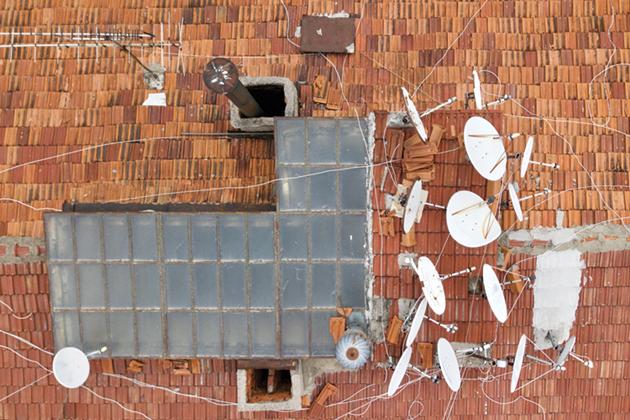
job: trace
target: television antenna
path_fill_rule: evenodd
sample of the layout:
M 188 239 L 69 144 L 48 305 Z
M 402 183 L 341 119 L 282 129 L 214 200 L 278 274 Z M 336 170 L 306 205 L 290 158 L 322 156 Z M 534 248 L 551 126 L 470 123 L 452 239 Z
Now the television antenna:
M 464 134 L 464 140 L 466 151 L 471 162 L 480 175 L 491 181 L 495 181 L 501 179 L 505 173 L 507 168 L 507 163 L 505 157 L 505 149 L 502 139 L 507 138 L 512 139 L 518 137 L 518 133 L 502 136 L 490 122 L 481 117 L 476 116 L 471 118 L 465 123 Z
M 458 329 L 457 324 L 443 324 L 427 316 L 426 317 L 427 303 L 427 299 L 422 299 L 416 311 L 411 311 L 407 317 L 403 326 L 403 330 L 411 321 L 411 325 L 409 328 L 405 346 L 410 347 L 415 340 L 424 319 L 426 319 L 443 328 L 450 333 L 455 333 Z
M 403 229 L 404 233 L 408 233 L 414 223 L 420 222 L 424 208 L 425 204 L 426 205 L 442 209 L 446 209 L 446 207 L 429 203 L 425 201 L 428 195 L 428 191 L 422 189 L 422 181 L 418 180 L 414 184 L 410 193 L 407 199 L 403 221 Z
M 447 206 L 447 213 L 446 217 L 448 230 L 455 241 L 467 247 L 472 248 L 480 247 L 489 244 L 498 238 L 501 232 L 501 229 L 497 221 L 488 204 L 494 202 L 495 196 L 486 201 L 476 194 L 469 191 L 459 191 L 451 197 Z
M 474 271 L 476 267 L 471 267 L 456 273 L 440 276 L 437 271 L 434 264 L 428 258 L 423 256 L 418 259 L 418 264 L 416 265 L 413 259 L 409 257 L 405 258 L 405 262 L 411 265 L 418 276 L 422 284 L 422 290 L 426 299 L 428 304 L 435 313 L 439 315 L 443 314 L 445 309 L 445 294 L 442 281 L 448 278 Z
M 544 188 L 542 192 L 532 195 L 525 197 L 519 199 L 516 191 L 513 185 L 509 184 L 508 186 L 509 196 L 513 206 L 514 210 L 519 221 L 523 221 L 523 214 L 520 202 L 528 199 L 537 197 L 542 195 L 546 195 L 550 193 L 550 189 Z
M 418 113 L 417 109 L 410 96 L 408 91 L 402 86 L 401 89 L 406 110 L 410 118 L 412 124 L 415 128 L 419 136 L 425 143 L 428 139 L 427 134 L 421 119 L 438 110 L 455 102 L 457 98 L 453 97 L 449 99 L 445 102 L 440 104 L 434 108 L 428 110 L 421 114 Z
M 465 109 L 469 109 L 468 101 L 472 99 L 475 101 L 475 105 L 478 110 L 486 109 L 491 106 L 497 105 L 507 101 L 507 100 L 511 99 L 511 95 L 505 95 L 499 99 L 493 102 L 484 105 L 482 99 L 481 89 L 481 85 L 478 73 L 476 70 L 473 70 L 473 92 L 466 93 L 466 98 Z

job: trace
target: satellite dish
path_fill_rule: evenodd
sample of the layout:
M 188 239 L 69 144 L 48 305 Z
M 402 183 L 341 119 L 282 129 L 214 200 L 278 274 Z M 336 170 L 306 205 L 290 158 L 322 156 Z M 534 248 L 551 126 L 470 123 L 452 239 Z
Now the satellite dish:
M 418 179 L 414 184 L 408 198 L 407 203 L 405 208 L 405 212 L 403 222 L 403 227 L 404 233 L 408 233 L 415 221 L 417 215 L 419 211 L 422 204 L 422 181 Z
M 472 248 L 480 247 L 489 244 L 498 238 L 501 232 L 500 227 L 486 201 L 476 194 L 469 191 L 459 191 L 451 197 L 447 206 L 447 224 L 449 232 L 455 241 L 467 247 Z
M 506 321 L 508 314 L 504 294 L 495 272 L 491 266 L 487 264 L 484 264 L 483 269 L 483 282 L 488 301 L 492 311 L 499 322 L 503 323 Z
M 473 88 L 473 92 L 476 108 L 479 110 L 483 109 L 483 107 L 481 95 L 481 86 L 479 76 L 477 71 L 473 69 L 473 82 L 474 86 Z
M 423 285 L 422 289 L 428 304 L 435 313 L 439 315 L 443 314 L 445 309 L 445 294 L 441 279 L 433 263 L 426 257 L 420 257 L 418 261 L 418 266 L 416 266 L 412 259 L 409 260 Z
M 528 167 L 530 163 L 550 167 L 555 169 L 559 168 L 559 165 L 555 163 L 550 163 L 552 164 L 547 163 L 532 161 L 531 157 L 533 149 L 533 137 L 530 136 L 527 142 L 525 150 L 523 153 L 520 171 L 521 178 L 525 177 Z
M 523 215 L 522 210 L 518 196 L 513 185 L 509 183 L 508 187 L 510 199 L 512 202 L 514 210 L 519 221 L 523 221 Z
M 444 376 L 444 379 L 449 387 L 453 392 L 457 392 L 459 390 L 461 383 L 461 379 L 458 361 L 455 353 L 450 343 L 445 338 L 440 338 L 438 341 L 438 358 L 440 366 Z
M 466 151 L 475 169 L 485 178 L 491 181 L 495 181 L 501 179 L 506 172 L 507 164 L 504 145 L 500 135 L 491 123 L 482 117 L 472 117 L 466 123 L 464 130 L 464 140 Z
M 516 354 L 514 358 L 510 392 L 513 393 L 516 389 L 519 379 L 525 354 L 525 349 L 527 337 L 523 334 L 520 338 Z
M 417 336 L 420 327 L 425 317 L 427 306 L 427 300 L 423 299 L 421 302 L 419 307 L 412 322 L 409 332 L 407 336 L 406 347 L 410 347 L 413 343 Z
M 420 116 L 407 90 L 402 86 L 401 89 L 406 110 L 409 116 L 412 123 L 421 139 L 425 142 L 428 140 L 428 137 Z
M 560 353 L 555 362 L 557 366 L 561 367 L 564 363 L 573 349 L 575 344 L 576 338 L 575 336 L 571 336 L 567 341 L 563 349 Z
M 67 347 L 62 349 L 54 356 L 53 363 L 53 373 L 58 382 L 63 386 L 67 388 L 72 389 L 79 387 L 84 384 L 88 377 L 90 372 L 90 366 L 87 356 L 79 349 L 72 347 Z
M 390 397 L 394 395 L 398 389 L 407 370 L 411 356 L 413 350 L 412 347 L 407 347 L 398 362 L 391 379 L 388 388 L 388 396 Z

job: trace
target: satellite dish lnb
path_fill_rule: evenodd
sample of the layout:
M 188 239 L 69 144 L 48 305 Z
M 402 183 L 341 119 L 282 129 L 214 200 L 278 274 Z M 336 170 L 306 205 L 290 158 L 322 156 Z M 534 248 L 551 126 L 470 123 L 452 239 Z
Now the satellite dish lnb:
M 87 356 L 79 349 L 72 347 L 67 347 L 62 349 L 54 356 L 53 363 L 53 373 L 58 382 L 63 386 L 70 389 L 77 388 L 84 384 L 88 377 L 90 372 L 90 366 Z

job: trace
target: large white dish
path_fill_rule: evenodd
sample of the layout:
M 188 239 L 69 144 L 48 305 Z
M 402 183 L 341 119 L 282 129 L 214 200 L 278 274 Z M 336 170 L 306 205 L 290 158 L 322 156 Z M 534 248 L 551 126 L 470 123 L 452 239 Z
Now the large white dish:
M 523 153 L 521 164 L 520 173 L 521 178 L 524 178 L 526 174 L 528 166 L 530 162 L 533 149 L 533 137 L 529 137 L 528 141 L 527 142 L 525 150 Z
M 76 388 L 84 384 L 88 377 L 90 372 L 90 366 L 87 356 L 79 349 L 72 347 L 67 347 L 62 349 L 54 356 L 53 363 L 53 373 L 58 382 L 63 386 L 70 389 Z
M 403 87 L 400 88 L 403 94 L 404 103 L 408 114 L 410 118 L 412 123 L 421 139 L 425 142 L 428 140 L 428 137 L 425 129 L 419 114 L 407 90 Z
M 521 207 L 519 198 L 512 184 L 509 184 L 508 187 L 510 199 L 512 201 L 513 207 L 519 221 L 523 221 L 523 216 L 522 209 Z
M 567 341 L 563 349 L 559 355 L 555 362 L 556 365 L 561 366 L 562 366 L 573 349 L 575 344 L 576 338 L 575 336 L 571 336 Z
M 413 226 L 415 222 L 422 199 L 422 181 L 418 179 L 414 184 L 407 200 L 407 203 L 405 207 L 405 212 L 403 220 L 403 227 L 404 233 L 408 233 Z
M 474 84 L 473 91 L 475 103 L 477 109 L 480 110 L 483 108 L 482 100 L 481 95 L 481 88 L 479 76 L 477 71 L 473 69 L 473 82 Z
M 456 355 L 450 343 L 445 338 L 440 338 L 438 341 L 438 358 L 442 372 L 444 376 L 444 379 L 449 387 L 453 392 L 457 392 L 461 385 L 461 379 L 459 366 Z
M 418 261 L 418 266 L 416 266 L 411 259 L 411 263 L 417 274 L 423 286 L 422 289 L 428 304 L 435 313 L 439 315 L 443 314 L 445 309 L 445 294 L 441 279 L 433 263 L 426 257 L 420 257 Z
M 481 117 L 472 117 L 467 122 L 464 129 L 464 140 L 466 151 L 475 169 L 485 178 L 491 181 L 495 181 L 501 179 L 506 172 L 507 164 L 507 157 L 505 153 L 505 148 L 497 130 L 490 122 Z M 494 138 L 490 136 L 499 136 L 499 139 Z
M 406 347 L 410 347 L 413 343 L 417 336 L 421 325 L 425 317 L 427 306 L 427 300 L 423 299 L 420 304 L 416 312 L 409 331 L 406 341 Z
M 490 265 L 484 263 L 483 270 L 483 282 L 488 302 L 495 316 L 499 322 L 504 323 L 508 316 L 505 298 L 501 286 L 494 270 Z
M 447 224 L 449 232 L 455 241 L 467 247 L 472 248 L 480 247 L 489 244 L 498 238 L 501 232 L 500 226 L 488 205 L 480 196 L 469 191 L 459 191 L 451 197 L 447 206 Z
M 519 379 L 522 367 L 523 360 L 525 355 L 525 348 L 527 339 L 525 335 L 522 335 L 519 341 L 516 354 L 514 360 L 513 368 L 512 372 L 510 392 L 513 393 L 516 389 Z
M 398 362 L 391 379 L 388 388 L 388 396 L 390 397 L 394 395 L 398 389 L 407 370 L 412 352 L 412 347 L 408 347 L 403 353 L 401 357 Z

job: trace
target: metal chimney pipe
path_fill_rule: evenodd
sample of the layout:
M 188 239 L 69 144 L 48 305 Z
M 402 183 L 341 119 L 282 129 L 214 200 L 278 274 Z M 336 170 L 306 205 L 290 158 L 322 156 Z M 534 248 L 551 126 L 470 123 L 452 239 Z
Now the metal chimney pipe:
M 259 117 L 264 116 L 264 112 L 245 86 L 239 81 L 238 70 L 237 66 L 231 61 L 225 58 L 220 57 L 214 59 L 207 64 L 203 73 L 203 79 L 206 86 L 212 91 L 219 94 L 225 94 L 228 98 L 240 111 L 246 118 Z

